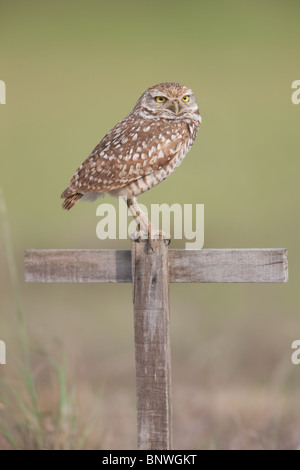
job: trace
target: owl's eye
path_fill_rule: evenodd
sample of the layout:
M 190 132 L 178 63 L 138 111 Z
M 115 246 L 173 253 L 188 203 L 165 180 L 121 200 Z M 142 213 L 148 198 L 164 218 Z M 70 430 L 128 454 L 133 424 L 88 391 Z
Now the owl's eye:
M 182 97 L 182 101 L 187 102 L 190 100 L 190 96 L 188 95 Z
M 162 96 L 157 96 L 156 98 L 155 96 L 155 101 L 159 103 L 162 103 L 166 101 L 166 98 Z

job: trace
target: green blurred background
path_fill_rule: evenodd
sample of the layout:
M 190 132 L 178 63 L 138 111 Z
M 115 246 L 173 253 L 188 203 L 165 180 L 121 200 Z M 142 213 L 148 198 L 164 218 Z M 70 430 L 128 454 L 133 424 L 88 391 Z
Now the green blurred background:
M 78 413 L 84 423 L 89 413 L 95 414 L 97 421 L 87 447 L 128 448 L 135 446 L 135 402 L 133 324 L 130 285 L 28 284 L 23 283 L 23 250 L 29 248 L 130 248 L 130 241 L 101 241 L 96 238 L 96 204 L 78 204 L 69 214 L 61 210 L 60 195 L 76 169 L 105 134 L 132 109 L 139 96 L 150 86 L 163 81 L 176 81 L 193 88 L 203 120 L 196 142 L 182 165 L 169 179 L 140 198 L 141 203 L 203 203 L 205 207 L 205 248 L 225 248 L 286 247 L 289 251 L 289 282 L 285 284 L 209 285 L 171 285 L 171 297 L 175 448 L 297 448 L 300 444 L 300 414 L 296 399 L 300 384 L 300 368 L 291 364 L 291 342 L 300 338 L 299 307 L 300 257 L 299 242 L 299 201 L 300 107 L 291 103 L 291 82 L 300 78 L 299 43 L 299 1 L 156 1 L 29 1 L 0 1 L 0 79 L 7 83 L 7 105 L 0 105 L 0 181 L 8 209 L 21 286 L 24 313 L 32 347 L 43 347 L 52 358 L 66 352 L 69 380 L 77 391 Z M 18 336 L 2 233 L 0 239 L 1 268 L 0 273 L 0 338 L 6 342 L 7 350 L 6 376 L 10 374 L 10 364 L 18 361 Z M 41 383 L 42 404 L 47 411 L 47 383 Z M 171 247 L 184 247 L 184 242 L 176 241 Z M 104 202 L 118 203 L 107 196 Z

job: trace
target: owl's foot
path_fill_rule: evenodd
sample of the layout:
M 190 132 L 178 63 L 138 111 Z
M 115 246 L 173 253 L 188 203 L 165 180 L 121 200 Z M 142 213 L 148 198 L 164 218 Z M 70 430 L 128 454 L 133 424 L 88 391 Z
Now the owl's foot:
M 171 242 L 171 235 L 161 230 L 156 229 L 149 225 L 148 230 L 146 229 L 141 229 L 139 225 L 138 225 L 136 231 L 130 235 L 131 239 L 136 241 L 139 242 L 142 240 L 147 239 L 149 240 L 149 244 L 153 252 L 156 239 L 157 240 L 163 240 L 167 247 Z
M 157 240 L 163 240 L 166 246 L 170 246 L 169 245 L 171 241 L 171 236 L 165 232 L 161 230 L 159 230 L 153 227 L 149 224 L 148 228 L 149 236 L 149 245 L 153 253 L 154 251 L 155 245 Z
M 141 242 L 141 240 L 148 239 L 148 232 L 146 231 L 142 231 L 136 230 L 134 233 L 130 234 L 130 238 L 133 240 L 138 241 L 136 242 Z
M 130 198 L 125 198 L 127 205 L 131 212 L 134 218 L 137 223 L 137 227 L 136 232 L 130 235 L 131 239 L 138 241 L 140 241 L 143 239 L 148 239 L 150 247 L 154 251 L 153 247 L 156 240 L 163 240 L 168 247 L 171 241 L 171 236 L 161 230 L 159 230 L 152 226 L 146 214 L 142 211 L 137 202 L 136 197 L 132 197 Z
M 130 233 L 130 238 L 135 241 L 140 242 L 141 240 L 148 239 L 149 233 L 147 229 L 146 228 L 142 228 L 141 230 L 140 224 L 138 224 L 135 232 L 131 234 Z
M 171 242 L 171 235 L 161 230 L 156 229 L 152 227 L 150 227 L 149 234 L 150 234 L 149 239 L 150 245 L 152 240 L 159 240 L 157 239 L 163 240 L 167 247 Z

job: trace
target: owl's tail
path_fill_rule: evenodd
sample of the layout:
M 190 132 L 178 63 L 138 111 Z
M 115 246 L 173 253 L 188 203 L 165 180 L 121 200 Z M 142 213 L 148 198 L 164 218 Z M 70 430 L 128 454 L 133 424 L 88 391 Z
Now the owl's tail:
M 83 196 L 84 195 L 80 193 L 76 193 L 72 195 L 67 197 L 66 198 L 63 203 L 62 206 L 62 208 L 66 210 L 70 210 Z M 64 194 L 63 192 L 62 197 L 64 197 L 63 194 Z

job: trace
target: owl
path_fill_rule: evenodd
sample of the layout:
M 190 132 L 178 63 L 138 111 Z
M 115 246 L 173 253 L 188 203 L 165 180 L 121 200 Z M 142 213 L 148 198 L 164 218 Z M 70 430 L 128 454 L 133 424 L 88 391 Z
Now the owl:
M 146 216 L 140 209 L 137 202 L 137 196 L 147 191 L 167 178 L 181 163 L 195 140 L 201 121 L 201 117 L 192 90 L 178 83 L 168 83 L 158 84 L 147 89 L 139 99 L 131 112 L 111 129 L 77 170 L 61 197 L 65 199 L 62 205 L 64 209 L 69 210 L 80 200 L 93 201 L 107 193 L 113 196 L 124 198 L 141 231 L 146 232 L 150 238 L 161 237 L 168 239 L 167 235 L 159 231 L 154 230 Z

